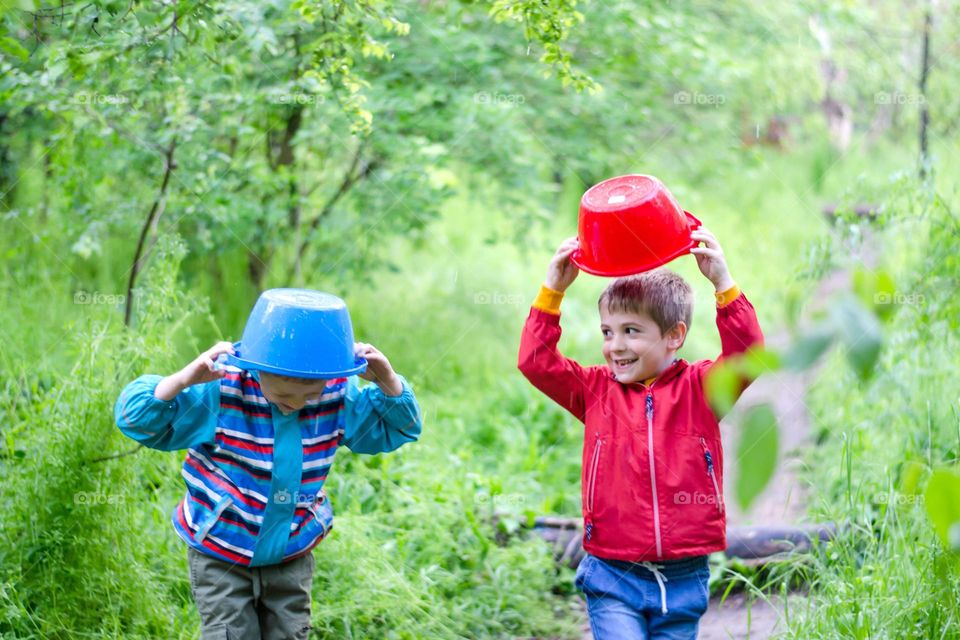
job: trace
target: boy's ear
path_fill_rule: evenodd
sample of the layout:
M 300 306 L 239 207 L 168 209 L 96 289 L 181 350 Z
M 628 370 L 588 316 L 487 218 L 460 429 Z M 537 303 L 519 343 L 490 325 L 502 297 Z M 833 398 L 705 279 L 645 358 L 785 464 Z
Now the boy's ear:
M 673 350 L 678 350 L 684 343 L 687 331 L 687 326 L 685 322 L 680 321 L 666 333 L 665 337 L 667 341 L 667 347 Z

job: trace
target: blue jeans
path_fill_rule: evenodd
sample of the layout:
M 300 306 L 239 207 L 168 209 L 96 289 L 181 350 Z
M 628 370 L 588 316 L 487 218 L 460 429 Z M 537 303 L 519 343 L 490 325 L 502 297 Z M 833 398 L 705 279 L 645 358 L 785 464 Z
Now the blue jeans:
M 590 626 L 595 640 L 691 640 L 697 638 L 699 619 L 707 610 L 709 569 L 706 555 L 658 563 L 636 563 L 603 559 L 587 554 L 577 569 L 576 584 L 586 595 Z

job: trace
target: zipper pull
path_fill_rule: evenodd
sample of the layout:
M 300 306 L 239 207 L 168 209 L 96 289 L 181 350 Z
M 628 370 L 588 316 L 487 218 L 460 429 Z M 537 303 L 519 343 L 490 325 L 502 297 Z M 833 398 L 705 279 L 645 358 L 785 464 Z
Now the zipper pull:
M 713 473 L 713 461 L 712 456 L 709 450 L 706 445 L 705 439 L 702 437 L 700 437 L 700 441 L 702 446 L 704 450 L 704 455 L 707 466 L 708 473 Z
M 652 393 L 648 393 L 646 400 L 646 416 L 648 421 L 652 427 L 653 405 L 653 400 Z

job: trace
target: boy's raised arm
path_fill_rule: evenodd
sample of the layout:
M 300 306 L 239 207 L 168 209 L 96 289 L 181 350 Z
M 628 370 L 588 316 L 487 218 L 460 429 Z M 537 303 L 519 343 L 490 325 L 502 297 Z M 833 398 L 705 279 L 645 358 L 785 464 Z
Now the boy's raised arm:
M 717 309 L 716 321 L 721 340 L 722 352 L 714 361 L 705 361 L 701 369 L 704 374 L 726 358 L 743 353 L 756 346 L 763 346 L 764 337 L 753 306 L 736 284 L 731 276 L 721 247 L 714 234 L 702 227 L 691 233 L 691 238 L 704 243 L 705 247 L 696 247 L 690 250 L 696 257 L 700 270 L 714 285 L 716 293 Z M 752 380 L 743 380 L 737 395 L 747 387 Z
M 736 284 L 723 292 L 718 292 L 717 296 L 718 300 L 716 321 L 721 340 L 722 351 L 717 360 L 743 353 L 755 346 L 762 346 L 764 342 L 764 337 L 753 306 Z
M 230 342 L 218 342 L 179 371 L 169 376 L 145 375 L 127 385 L 121 393 L 115 406 L 115 421 L 119 428 L 129 437 L 148 447 L 163 450 L 185 449 L 214 439 L 220 400 L 219 381 L 226 373 L 218 369 L 213 362 L 222 354 L 235 352 Z
M 368 364 L 367 371 L 359 376 L 373 383 L 361 389 L 356 376 L 349 378 L 345 404 L 342 443 L 356 453 L 373 454 L 392 451 L 406 443 L 418 440 L 422 427 L 421 410 L 408 381 L 394 371 L 388 359 L 377 349 L 368 343 L 355 343 L 355 355 L 366 358 Z
M 211 382 L 186 388 L 169 401 L 155 397 L 156 388 L 163 379 L 160 375 L 143 375 L 127 385 L 121 393 L 115 405 L 115 420 L 122 433 L 148 447 L 166 451 L 184 449 L 212 440 L 215 435 L 220 396 L 219 382 Z
M 550 263 L 545 282 L 528 316 L 521 336 L 518 367 L 525 377 L 538 389 L 570 412 L 580 420 L 584 422 L 586 409 L 587 377 L 586 369 L 576 362 L 562 355 L 557 347 L 561 335 L 559 306 L 565 290 L 575 280 L 579 271 L 569 258 L 577 246 L 576 238 L 569 238 L 561 244 Z

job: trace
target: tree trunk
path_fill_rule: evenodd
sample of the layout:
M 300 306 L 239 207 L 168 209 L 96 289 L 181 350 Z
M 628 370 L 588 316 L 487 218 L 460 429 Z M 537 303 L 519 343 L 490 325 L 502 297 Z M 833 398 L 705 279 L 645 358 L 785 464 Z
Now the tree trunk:
M 932 9 L 930 0 L 928 0 L 926 7 L 924 18 L 921 70 L 919 85 L 919 97 L 918 101 L 920 105 L 919 132 L 919 175 L 922 180 L 926 178 L 929 160 L 928 141 L 928 131 L 930 119 L 928 103 L 926 99 L 926 90 L 930 67 L 930 60 L 929 56 L 932 25 Z

